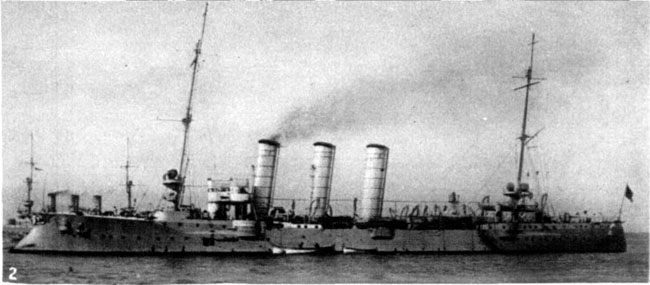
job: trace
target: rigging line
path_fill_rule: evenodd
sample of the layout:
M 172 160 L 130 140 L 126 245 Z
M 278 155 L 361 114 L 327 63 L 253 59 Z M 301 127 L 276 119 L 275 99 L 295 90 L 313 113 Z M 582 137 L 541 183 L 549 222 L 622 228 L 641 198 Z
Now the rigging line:
M 503 157 L 497 166 L 488 177 L 494 177 L 494 176 L 497 172 L 497 171 L 501 170 L 502 165 L 510 158 L 507 154 L 506 156 Z M 487 189 L 487 185 L 490 181 L 489 178 L 485 178 L 484 181 L 485 181 L 481 187 L 478 190 Z M 511 146 L 507 149 L 512 149 L 514 144 L 516 143 L 511 143 Z
M 145 191 L 141 196 L 140 200 L 137 200 L 139 201 L 135 203 L 134 208 L 135 209 L 137 209 L 139 205 L 143 203 L 144 202 L 142 202 L 147 193 L 147 191 Z
M 534 171 L 534 180 L 535 178 L 538 193 L 536 194 L 541 195 L 542 192 L 540 183 L 539 178 L 539 171 L 536 165 L 534 158 L 534 153 L 529 151 L 529 158 L 532 170 Z M 528 174 L 529 176 L 530 174 L 530 168 Z
M 552 190 L 550 185 L 551 183 L 549 178 L 550 172 L 548 169 L 546 161 L 544 159 L 540 159 L 539 162 L 539 167 L 542 175 L 540 177 L 541 183 L 544 188 L 547 192 Z M 542 157 L 543 158 L 548 157 L 542 154 L 544 150 L 542 146 L 538 147 L 538 156 Z
M 538 175 L 541 182 L 540 182 L 542 189 L 549 189 L 548 186 L 549 188 L 548 182 L 545 176 L 546 174 L 547 176 L 546 165 L 544 159 L 540 159 L 538 162 L 539 166 L 539 170 L 541 174 L 542 175 Z M 540 146 L 538 146 L 537 151 L 538 156 L 544 158 L 543 152 L 543 148 Z

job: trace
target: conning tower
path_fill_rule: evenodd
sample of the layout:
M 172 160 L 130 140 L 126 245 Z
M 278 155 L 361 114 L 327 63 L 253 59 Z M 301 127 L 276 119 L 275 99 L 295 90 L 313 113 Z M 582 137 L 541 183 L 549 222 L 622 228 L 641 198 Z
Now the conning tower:
M 258 141 L 258 154 L 257 165 L 255 168 L 255 172 L 253 186 L 253 193 L 255 210 L 258 216 L 263 217 L 267 216 L 272 205 L 275 183 L 275 177 L 278 160 L 278 156 L 280 145 L 277 141 L 271 140 L 263 139 Z
M 361 200 L 360 215 L 360 220 L 365 221 L 380 218 L 382 214 L 383 202 L 389 152 L 389 148 L 383 145 L 377 144 L 369 144 L 366 148 L 366 167 L 364 179 L 363 191 Z
M 312 166 L 312 186 L 310 202 L 310 216 L 314 218 L 319 218 L 327 215 L 329 208 L 333 169 L 336 147 L 330 143 L 322 142 L 316 142 L 314 145 L 314 158 Z

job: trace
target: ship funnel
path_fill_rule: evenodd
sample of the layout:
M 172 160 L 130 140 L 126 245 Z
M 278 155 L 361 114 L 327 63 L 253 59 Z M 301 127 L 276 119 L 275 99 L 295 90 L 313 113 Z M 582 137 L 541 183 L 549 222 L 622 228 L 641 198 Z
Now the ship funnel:
M 267 216 L 272 204 L 273 197 L 278 154 L 280 145 L 277 141 L 264 139 L 258 141 L 258 156 L 253 185 L 254 204 L 257 215 L 263 217 Z
M 369 144 L 366 148 L 366 166 L 360 212 L 360 217 L 362 221 L 366 221 L 381 217 L 383 204 L 389 150 L 386 146 L 375 144 Z
M 208 194 L 207 207 L 207 211 L 209 215 L 210 219 L 215 219 L 218 208 L 219 194 L 218 188 L 215 185 L 215 184 L 211 178 L 208 178 L 207 181 Z
M 329 207 L 333 169 L 335 153 L 335 146 L 329 143 L 321 142 L 316 142 L 314 145 L 314 158 L 312 168 L 312 188 L 310 202 L 310 214 L 315 218 L 317 218 L 325 216 Z

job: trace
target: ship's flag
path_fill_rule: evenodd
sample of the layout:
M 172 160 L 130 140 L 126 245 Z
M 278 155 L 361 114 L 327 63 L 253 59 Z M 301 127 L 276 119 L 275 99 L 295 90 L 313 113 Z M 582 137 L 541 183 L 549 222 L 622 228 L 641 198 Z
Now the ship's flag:
M 629 185 L 626 185 L 625 196 L 628 199 L 632 202 L 633 202 L 633 193 L 631 189 L 630 190 Z
M 42 169 L 41 168 L 35 167 L 34 170 L 38 171 L 42 171 Z

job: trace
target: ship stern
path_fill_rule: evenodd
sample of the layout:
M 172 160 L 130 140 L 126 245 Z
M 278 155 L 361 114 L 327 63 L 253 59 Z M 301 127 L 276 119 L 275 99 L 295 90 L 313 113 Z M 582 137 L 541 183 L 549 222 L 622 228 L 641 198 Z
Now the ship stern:
M 608 237 L 609 242 L 607 243 L 608 249 L 607 251 L 612 252 L 626 252 L 627 245 L 624 230 L 622 224 L 624 223 L 620 221 L 614 221 L 610 226 L 608 232 Z

